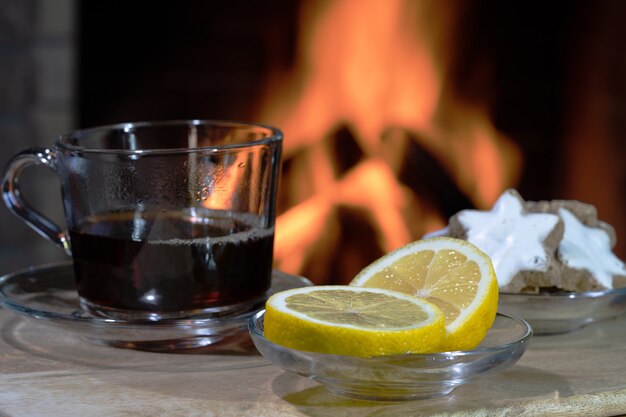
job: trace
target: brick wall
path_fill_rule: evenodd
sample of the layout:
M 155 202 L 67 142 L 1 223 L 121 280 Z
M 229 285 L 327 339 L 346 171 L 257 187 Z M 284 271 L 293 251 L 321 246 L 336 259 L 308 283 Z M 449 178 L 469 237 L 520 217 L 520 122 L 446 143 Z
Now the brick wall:
M 3 168 L 10 157 L 22 149 L 33 146 L 49 146 L 58 134 L 73 129 L 74 119 L 73 99 L 74 95 L 74 55 L 75 0 L 0 0 L 0 164 Z M 2 206 L 0 210 L 0 274 L 24 267 L 65 258 L 64 254 L 27 227 Z M 58 221 L 62 221 L 58 184 L 53 175 L 42 167 L 26 171 L 23 181 L 26 195 L 40 210 Z

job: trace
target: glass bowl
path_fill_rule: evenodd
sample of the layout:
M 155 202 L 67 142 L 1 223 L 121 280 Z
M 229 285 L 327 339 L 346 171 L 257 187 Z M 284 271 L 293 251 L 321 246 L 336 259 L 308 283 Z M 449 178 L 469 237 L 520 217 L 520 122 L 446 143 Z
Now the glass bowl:
M 594 322 L 620 316 L 626 309 L 626 287 L 604 291 L 586 292 L 550 292 L 535 294 L 509 293 L 500 293 L 498 311 L 523 318 L 532 326 L 533 334 L 542 335 L 562 333 L 574 331 Z
M 532 334 L 531 328 L 524 320 L 511 316 L 498 314 L 494 324 L 481 344 L 473 350 L 426 354 L 409 354 L 384 356 L 365 358 L 300 351 L 277 345 L 264 337 L 264 309 L 250 318 L 249 329 L 253 342 L 261 354 L 277 366 L 285 370 L 311 379 L 321 384 L 334 393 L 353 398 L 372 400 L 396 401 L 429 398 L 447 395 L 457 387 L 479 376 L 503 370 L 513 365 L 522 355 L 526 349 Z

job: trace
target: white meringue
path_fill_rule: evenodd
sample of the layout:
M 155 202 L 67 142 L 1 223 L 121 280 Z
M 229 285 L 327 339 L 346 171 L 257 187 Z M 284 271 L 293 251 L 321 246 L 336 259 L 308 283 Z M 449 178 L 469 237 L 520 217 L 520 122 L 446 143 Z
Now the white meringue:
M 586 270 L 604 287 L 609 289 L 613 288 L 613 275 L 626 275 L 626 265 L 612 252 L 610 236 L 605 229 L 589 227 L 580 222 L 577 217 L 568 210 L 561 208 L 558 213 L 564 223 L 564 235 L 559 245 L 558 252 L 559 259 L 565 267 Z
M 546 271 L 548 264 L 548 259 L 550 255 L 546 253 L 543 243 L 559 222 L 559 218 L 556 214 L 542 213 L 529 213 L 525 212 L 522 199 L 513 191 L 509 190 L 503 193 L 490 211 L 466 210 L 459 213 L 458 219 L 467 232 L 466 240 L 475 245 L 484 252 L 491 257 L 497 277 L 499 286 L 503 287 L 510 283 L 514 276 L 521 271 Z

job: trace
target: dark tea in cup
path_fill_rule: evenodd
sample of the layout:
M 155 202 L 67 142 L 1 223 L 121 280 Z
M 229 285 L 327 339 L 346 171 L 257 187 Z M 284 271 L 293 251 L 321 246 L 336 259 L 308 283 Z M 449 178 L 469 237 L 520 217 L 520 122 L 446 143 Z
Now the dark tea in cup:
M 72 243 L 77 289 L 88 309 L 111 308 L 128 310 L 151 311 L 156 313 L 175 312 L 218 312 L 225 308 L 232 311 L 233 307 L 263 298 L 269 286 L 272 265 L 273 229 L 258 227 L 259 221 L 248 214 L 225 212 L 209 212 L 199 216 L 181 212 L 126 212 L 102 214 L 87 220 L 75 230 L 68 230 Z

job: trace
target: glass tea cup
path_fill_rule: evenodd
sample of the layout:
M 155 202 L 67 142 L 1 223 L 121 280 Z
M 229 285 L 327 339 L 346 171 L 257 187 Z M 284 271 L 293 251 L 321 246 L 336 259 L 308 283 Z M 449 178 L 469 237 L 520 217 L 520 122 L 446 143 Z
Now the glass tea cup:
M 29 148 L 14 156 L 7 165 L 3 181 L 3 198 L 8 208 L 31 227 L 72 256 L 81 308 L 94 315 L 124 319 L 151 320 L 191 317 L 199 314 L 216 316 L 245 311 L 262 301 L 271 284 L 276 198 L 281 161 L 282 133 L 276 128 L 250 123 L 195 120 L 119 124 L 76 131 L 59 137 L 51 148 Z M 34 165 L 45 165 L 59 176 L 67 230 L 63 229 L 33 208 L 20 192 L 19 180 L 22 169 Z

